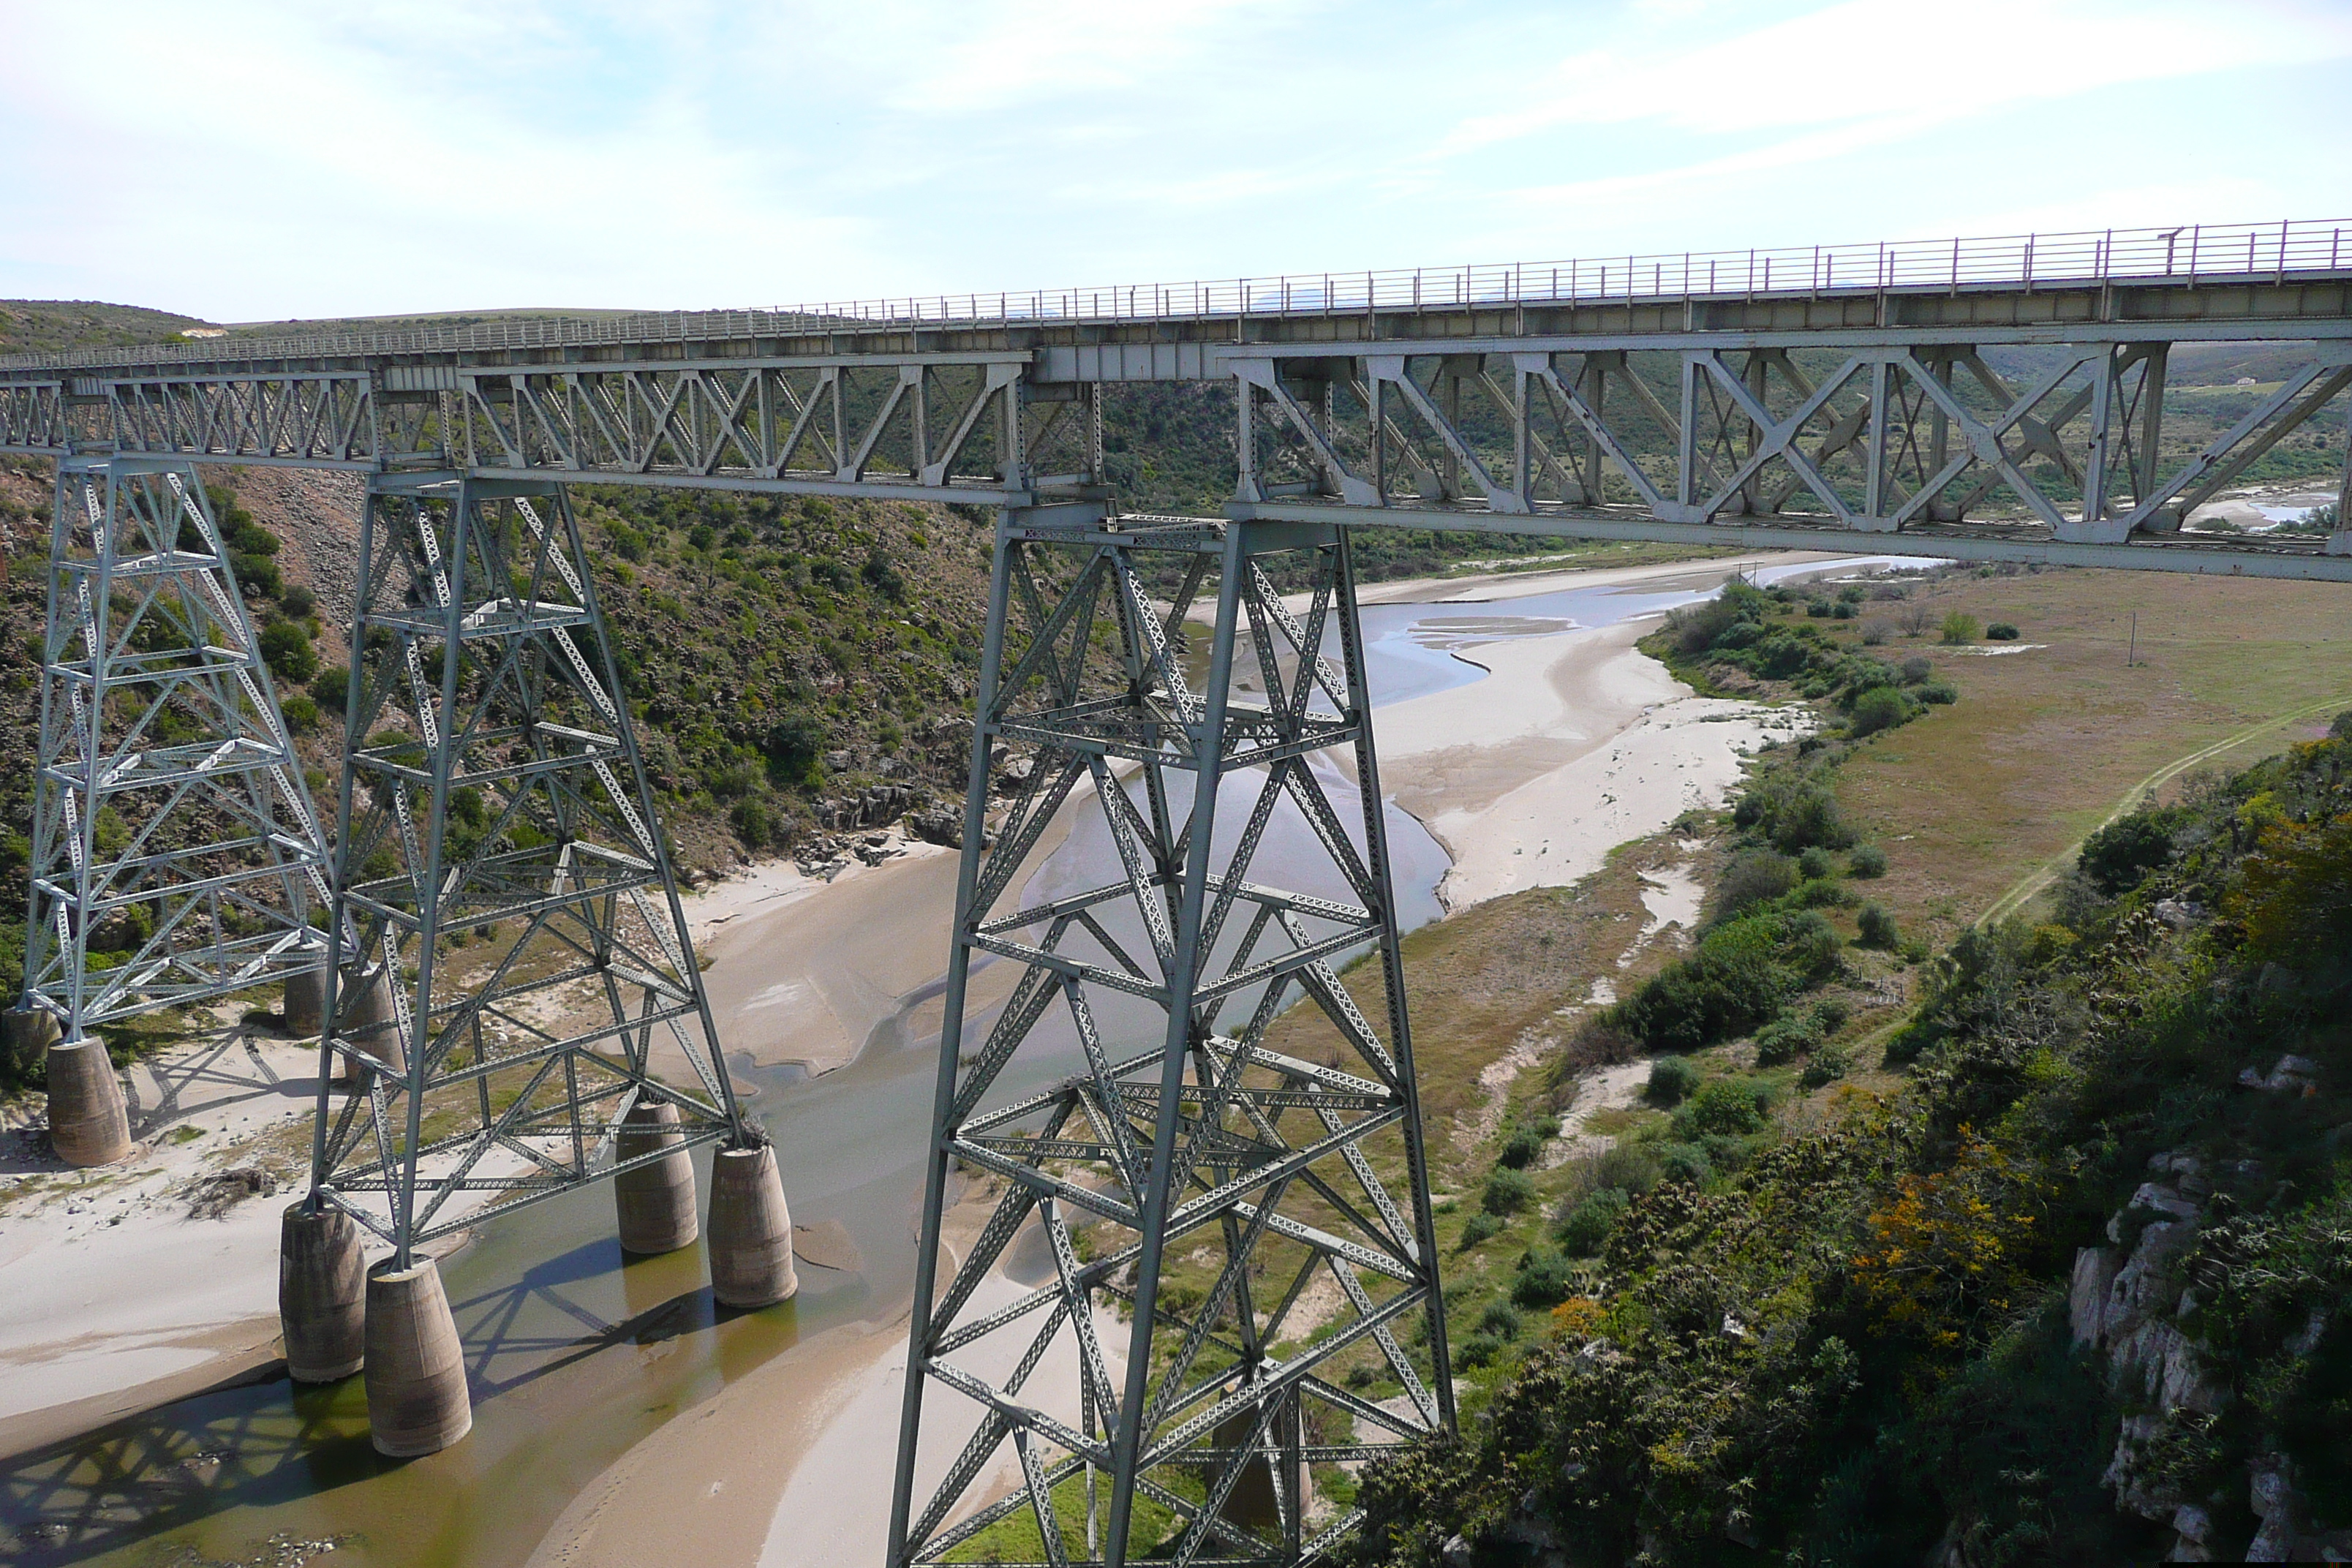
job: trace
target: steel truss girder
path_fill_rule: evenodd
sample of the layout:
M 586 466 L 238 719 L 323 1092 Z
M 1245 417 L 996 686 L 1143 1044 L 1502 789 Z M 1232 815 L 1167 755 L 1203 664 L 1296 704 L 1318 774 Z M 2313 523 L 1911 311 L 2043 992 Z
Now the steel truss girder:
M 890 1537 L 893 1565 L 937 1562 L 989 1524 L 1024 1510 L 1041 1531 L 1046 1562 L 1121 1563 L 1154 1544 L 1130 1535 L 1139 1498 L 1178 1519 L 1177 1562 L 1313 1562 L 1353 1523 L 1308 1528 L 1301 1481 L 1313 1461 L 1360 1458 L 1453 1424 L 1453 1402 L 1412 1058 L 1348 544 L 1328 527 L 1106 518 L 1097 506 L 1004 512 L 997 537 Z M 1066 809 L 1100 823 L 1121 875 L 1105 885 L 1043 902 L 1019 893 L 1052 821 Z M 949 1173 L 957 1165 L 1003 1179 L 1003 1196 L 950 1281 L 937 1274 Z M 1343 897 L 1290 893 L 1250 879 L 1277 811 L 1318 849 Z M 1054 1262 L 1051 1282 L 983 1311 L 974 1303 L 1008 1247 L 1032 1224 Z M 1369 1405 L 1317 1372 L 1366 1342 L 1405 1389 L 1409 1414 Z M 1269 1049 L 1266 1030 L 1297 999 L 1338 1033 L 1346 1069 Z M 965 1039 L 969 976 L 980 954 L 1013 963 L 1019 976 L 977 1042 Z M 1009 745 L 1029 752 L 1033 769 L 990 843 L 982 844 L 992 753 Z M 961 1452 L 927 1498 L 916 1487 L 921 1428 L 975 1421 Z M 1384 1034 L 1358 1010 L 1333 965 L 1369 950 L 1388 997 Z M 1364 814 L 1351 833 L 1308 757 L 1346 747 Z M 1182 655 L 1187 612 L 1204 591 L 1215 596 L 1205 680 Z M 1162 1262 L 1179 1252 L 1213 1259 L 1214 1280 L 1198 1297 L 1162 1289 Z M 1054 1017 L 1065 1018 L 1074 1070 L 1042 1088 L 1014 1088 L 1055 1044 Z M 1251 803 L 1231 848 L 1213 850 L 1221 780 Z M 1276 554 L 1307 565 L 1304 609 L 1287 606 L 1265 569 Z M 1075 1352 L 1076 1389 L 1028 1386 L 1056 1344 Z M 1331 1305 L 1319 1342 L 1291 1314 L 1312 1284 Z M 1251 658 L 1265 700 L 1234 698 L 1235 659 Z M 970 1494 L 996 1464 L 1018 1477 L 1002 1499 Z M 1123 995 L 1145 1005 L 1122 1026 L 1105 1023 L 1103 1008 Z M 1131 1315 L 1123 1335 L 1106 1332 L 1097 1313 L 1116 1304 Z M 1417 1320 L 1425 1351 L 1408 1354 L 1393 1331 Z M 983 1365 L 992 1340 L 1010 1373 Z M 1121 779 L 1108 755 L 1137 763 Z
M 2016 559 L 2096 559 L 2095 564 L 2309 577 L 2352 577 L 2352 528 L 2323 539 L 2223 541 L 2181 534 L 2182 521 L 2283 440 L 2352 406 L 2352 339 L 2322 336 L 2251 411 L 2187 460 L 2162 458 L 2166 341 L 2133 335 L 2049 346 L 2032 383 L 2012 386 L 1973 342 L 1926 342 L 1906 332 L 1715 340 L 1349 345 L 1296 353 L 1256 344 L 1224 356 L 1236 385 L 1238 477 L 1233 516 L 1298 520 L 1754 542 L 1757 526 L 1806 534 L 1805 546 Z M 2347 457 L 2342 500 L 2352 503 L 2352 456 Z
M 312 919 L 329 906 L 326 845 L 219 531 L 192 463 L 133 458 L 68 458 L 58 462 L 52 521 L 48 610 L 44 641 L 24 999 L 58 1016 L 65 1038 L 147 1010 L 199 1003 L 317 970 L 328 945 Z M 91 966 L 92 939 L 128 942 L 106 966 Z
M 450 1202 L 469 1192 L 513 1208 L 666 1155 L 597 1168 L 627 1110 L 647 1093 L 679 1106 L 686 1144 L 757 1137 L 740 1116 L 716 1035 L 575 521 L 561 487 L 436 475 L 380 479 L 371 485 L 362 530 L 334 881 L 338 916 L 313 1155 L 313 1188 L 405 1255 L 465 1221 Z M 656 1073 L 656 1041 L 682 1058 L 692 1082 L 682 1088 Z M 348 1073 L 339 1107 L 329 1081 Z

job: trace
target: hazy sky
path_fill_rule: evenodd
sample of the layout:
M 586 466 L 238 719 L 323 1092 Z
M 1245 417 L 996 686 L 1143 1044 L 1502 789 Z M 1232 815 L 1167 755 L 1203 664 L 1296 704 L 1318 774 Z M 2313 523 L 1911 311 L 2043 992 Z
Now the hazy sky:
M 230 321 L 518 305 L 678 308 L 804 303 L 887 294 L 2122 226 L 2352 216 L 2352 0 L 1554 0 L 1548 4 L 1309 0 L 0 0 L 0 297 L 103 298 Z

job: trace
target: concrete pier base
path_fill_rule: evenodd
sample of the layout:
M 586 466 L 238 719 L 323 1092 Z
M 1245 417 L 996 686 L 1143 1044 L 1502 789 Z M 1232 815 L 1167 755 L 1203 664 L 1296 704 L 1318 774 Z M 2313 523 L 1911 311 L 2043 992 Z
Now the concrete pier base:
M 708 1249 L 713 1292 L 718 1300 L 733 1308 L 762 1308 L 794 1295 L 798 1286 L 792 1247 L 792 1224 L 772 1148 L 764 1144 L 751 1148 L 723 1149 L 714 1157 Z
M 281 1013 L 284 1031 L 296 1037 L 314 1037 L 322 1032 L 324 1021 L 326 974 L 323 968 L 290 975 L 286 981 Z
M 282 1216 L 278 1301 L 289 1373 L 297 1383 L 331 1383 L 359 1373 L 365 1361 L 365 1274 L 359 1227 L 348 1215 L 332 1208 L 310 1209 L 306 1201 L 286 1208 Z
M 411 1458 L 436 1452 L 458 1441 L 471 1429 L 472 1416 L 462 1348 L 435 1261 L 423 1258 L 400 1270 L 389 1258 L 367 1270 L 364 1332 L 365 1387 L 373 1445 L 378 1452 L 392 1458 Z
M 676 1105 L 641 1098 L 628 1114 L 616 1139 L 616 1162 L 625 1162 L 668 1150 L 666 1156 L 650 1164 L 616 1174 L 613 1181 L 621 1247 L 628 1253 L 664 1254 L 692 1245 L 698 1234 L 697 1194 L 691 1159 L 685 1148 Z
M 340 1037 L 394 1075 L 404 1075 L 407 1069 L 404 1052 L 397 1033 L 390 981 L 381 967 L 365 969 L 355 966 L 343 970 L 339 988 Z M 364 1084 L 366 1069 L 352 1065 L 345 1069 L 358 1083 Z
M 129 1156 L 132 1150 L 124 1096 L 102 1040 L 94 1037 L 53 1045 L 47 1052 L 46 1068 L 51 1142 L 58 1156 L 72 1165 L 86 1167 L 111 1164 Z
M 17 1075 L 27 1079 L 46 1068 L 46 1052 L 61 1038 L 56 1016 L 40 1007 L 15 1007 L 0 1016 L 0 1048 Z

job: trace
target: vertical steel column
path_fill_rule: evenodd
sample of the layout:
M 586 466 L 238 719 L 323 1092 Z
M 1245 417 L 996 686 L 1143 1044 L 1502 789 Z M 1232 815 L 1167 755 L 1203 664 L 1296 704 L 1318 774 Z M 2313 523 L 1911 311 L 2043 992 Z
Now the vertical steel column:
M 68 1043 L 102 1024 L 155 1009 L 200 1002 L 316 972 L 326 950 L 311 917 L 327 904 L 325 843 L 253 627 L 194 464 L 183 459 L 94 456 L 61 458 L 58 466 L 41 697 L 23 1005 L 53 1014 Z M 110 942 L 121 961 L 93 971 L 89 962 L 93 941 Z
M 1000 525 L 966 816 L 889 1547 L 895 1568 L 937 1562 L 1002 1521 L 1033 1529 L 1045 1562 L 1119 1564 L 1162 1550 L 1177 1562 L 1311 1563 L 1345 1536 L 1353 1514 L 1308 1526 L 1310 1467 L 1373 1456 L 1454 1418 L 1399 946 L 1350 569 L 1339 531 L 1306 524 L 1191 522 L 1125 526 L 1088 505 L 1007 512 Z M 938 1288 L 950 1177 L 958 1168 L 1003 1186 L 950 1282 Z M 1386 1001 L 1385 1039 L 1350 998 L 1334 965 L 1365 950 L 1376 954 Z M 991 842 L 983 842 L 992 759 L 1001 747 L 1025 752 L 1030 767 Z M 1185 618 L 1213 572 L 1216 604 L 1205 672 L 1185 659 Z M 1407 1415 L 1320 1374 L 1344 1358 L 1402 1389 Z M 1250 874 L 1271 835 L 1319 890 L 1277 889 Z M 1346 775 L 1314 760 L 1338 747 L 1351 758 L 1363 823 L 1351 832 L 1329 793 Z M 1053 1273 L 1040 1289 L 1015 1288 L 998 1267 L 1016 1244 L 1036 1248 Z M 1039 850 L 1056 821 L 1118 869 L 1055 860 Z M 983 1014 L 969 984 L 982 957 L 1010 966 Z M 1283 598 L 1269 570 L 1305 584 L 1303 611 Z M 1408 1353 L 1393 1331 L 1416 1319 L 1427 1350 Z M 1244 820 L 1217 827 L 1221 792 Z M 1264 700 L 1235 679 L 1244 659 Z
M 338 1111 L 322 1095 L 312 1201 L 339 1207 L 393 1246 L 404 1268 L 415 1247 L 464 1225 L 469 1204 L 517 1207 L 707 1142 L 757 1143 L 731 1091 L 579 534 L 560 486 L 434 475 L 381 476 L 371 487 L 362 536 L 336 866 L 335 984 L 320 1078 L 344 1068 L 353 1087 Z M 682 1141 L 598 1168 L 625 1114 L 646 1095 L 678 1107 Z

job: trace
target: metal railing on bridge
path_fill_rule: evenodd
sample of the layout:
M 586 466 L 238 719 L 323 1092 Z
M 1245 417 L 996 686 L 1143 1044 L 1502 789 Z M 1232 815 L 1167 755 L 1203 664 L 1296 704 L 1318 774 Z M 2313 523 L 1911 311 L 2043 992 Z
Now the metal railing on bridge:
M 1078 323 L 1637 300 L 2082 286 L 2095 283 L 2270 281 L 2352 270 L 2352 220 L 2283 220 L 2279 222 L 2123 229 L 1337 272 L 1165 283 L 912 296 L 756 310 L 654 312 L 383 331 L 224 338 L 99 351 L 16 355 L 0 360 L 0 370 L 305 358 L 692 342 L 787 335 L 824 330 Z

